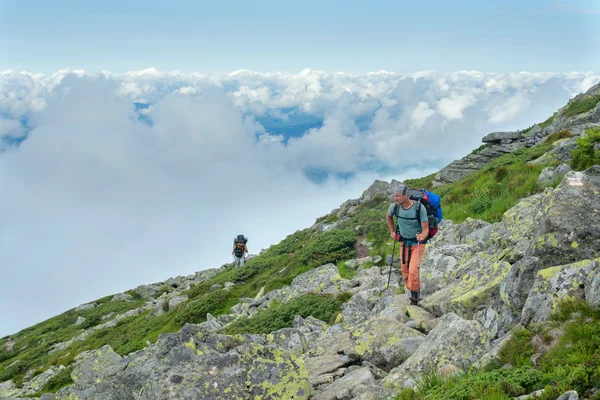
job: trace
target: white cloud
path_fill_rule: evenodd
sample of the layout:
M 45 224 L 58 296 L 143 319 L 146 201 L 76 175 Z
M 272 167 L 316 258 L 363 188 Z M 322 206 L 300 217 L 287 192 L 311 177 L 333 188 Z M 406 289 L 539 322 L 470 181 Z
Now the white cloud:
M 500 123 L 512 120 L 514 118 L 519 114 L 526 112 L 531 103 L 526 93 L 518 93 L 511 97 L 499 105 L 493 107 L 490 111 L 490 121 L 494 123 Z
M 472 94 L 468 94 L 462 95 L 453 93 L 450 97 L 445 98 L 441 99 L 438 103 L 438 110 L 443 116 L 449 120 L 462 119 L 464 110 L 471 105 L 475 104 L 476 100 Z
M 229 259 L 231 237 L 241 232 L 250 236 L 249 248 L 253 253 L 306 226 L 350 197 L 357 197 L 380 175 L 366 171 L 369 165 L 382 165 L 397 173 L 385 179 L 400 179 L 428 175 L 479 146 L 481 137 L 493 130 L 522 128 L 547 118 L 579 90 L 584 90 L 600 80 L 600 76 L 589 73 L 553 74 L 488 74 L 474 71 L 440 74 L 430 71 L 406 75 L 392 73 L 350 74 L 305 70 L 298 74 L 242 72 L 212 74 L 166 72 L 150 69 L 118 75 L 106 71 L 92 78 L 79 71 L 61 70 L 49 76 L 26 72 L 0 71 L 0 136 L 18 137 L 25 131 L 20 121 L 26 121 L 29 134 L 20 146 L 5 148 L 0 155 L 0 264 L 11 265 L 0 284 L 0 303 L 15 305 L 0 312 L 0 337 L 86 301 L 148 283 L 220 265 Z M 323 120 L 323 125 L 291 138 L 267 132 L 253 117 L 264 116 L 291 122 L 294 116 L 286 108 L 295 108 Z M 318 186 L 304 177 L 303 170 L 357 174 L 350 182 L 331 178 Z M 140 113 L 152 121 L 151 125 L 138 121 L 132 102 L 153 103 Z M 26 289 L 29 294 L 25 300 L 19 295 Z
M 413 111 L 411 115 L 411 119 L 416 129 L 421 129 L 426 120 L 432 115 L 434 114 L 434 110 L 432 110 L 427 102 L 422 102 L 418 103 L 416 107 Z

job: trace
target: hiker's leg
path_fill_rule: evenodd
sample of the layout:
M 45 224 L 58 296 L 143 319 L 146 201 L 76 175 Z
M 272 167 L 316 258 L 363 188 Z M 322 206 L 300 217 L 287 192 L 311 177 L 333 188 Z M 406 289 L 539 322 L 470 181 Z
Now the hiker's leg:
M 407 283 L 408 289 L 412 292 L 418 292 L 420 288 L 419 270 L 420 262 L 419 255 L 419 251 L 421 252 L 420 256 L 423 256 L 424 247 L 422 244 L 418 244 L 411 247 L 410 251 L 411 253 L 408 278 Z M 420 251 L 417 246 L 421 247 Z
M 240 267 L 243 267 L 245 262 L 245 257 L 243 256 L 241 257 L 240 258 Z
M 406 254 L 408 250 L 403 244 L 400 244 L 400 257 L 401 271 L 402 275 L 405 285 L 407 284 L 409 277 L 409 268 L 407 260 L 408 260 L 407 254 Z

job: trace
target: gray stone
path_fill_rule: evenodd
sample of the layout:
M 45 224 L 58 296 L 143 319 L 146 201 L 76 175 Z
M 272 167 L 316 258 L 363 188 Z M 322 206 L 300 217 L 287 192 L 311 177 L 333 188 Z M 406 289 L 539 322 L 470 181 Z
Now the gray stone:
M 407 387 L 408 380 L 420 375 L 424 372 L 433 368 L 439 368 L 447 364 L 451 364 L 459 368 L 466 370 L 489 350 L 487 344 L 489 335 L 479 322 L 462 319 L 458 315 L 450 313 L 441 317 L 439 323 L 427 336 L 425 341 L 412 356 L 407 359 L 403 364 L 396 368 L 392 369 L 387 377 L 382 380 L 385 387 L 398 390 Z

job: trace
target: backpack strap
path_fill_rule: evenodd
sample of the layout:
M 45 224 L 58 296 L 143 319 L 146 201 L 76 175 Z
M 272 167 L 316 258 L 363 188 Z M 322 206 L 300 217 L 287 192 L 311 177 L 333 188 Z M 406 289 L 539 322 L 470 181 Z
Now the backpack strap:
M 406 217 L 400 217 L 398 214 L 398 207 L 399 207 L 397 203 L 395 204 L 394 213 L 397 219 L 414 220 L 415 220 L 419 221 L 420 215 L 420 199 L 418 202 L 419 208 L 417 209 L 417 213 L 415 217 L 414 218 Z

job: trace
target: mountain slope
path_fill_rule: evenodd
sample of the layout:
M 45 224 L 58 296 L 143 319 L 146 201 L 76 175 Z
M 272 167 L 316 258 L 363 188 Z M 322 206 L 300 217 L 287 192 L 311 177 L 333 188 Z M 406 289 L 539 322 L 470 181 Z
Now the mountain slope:
M 308 228 L 289 236 L 236 270 L 227 266 L 140 287 L 81 306 L 0 341 L 0 396 L 33 395 L 59 390 L 57 398 L 165 398 L 167 392 L 193 396 L 204 386 L 206 398 L 307 398 L 369 398 L 368 394 L 394 394 L 417 383 L 420 373 L 452 375 L 486 359 L 506 359 L 498 345 L 510 343 L 528 347 L 518 326 L 550 332 L 545 326 L 553 311 L 561 309 L 559 298 L 581 298 L 598 307 L 598 259 L 600 251 L 598 167 L 580 174 L 556 167 L 568 159 L 587 128 L 597 126 L 600 107 L 594 98 L 598 85 L 559 111 L 561 115 L 587 110 L 570 117 L 571 126 L 561 116 L 553 119 L 555 129 L 532 146 L 523 146 L 492 161 L 458 181 L 440 187 L 446 221 L 429 247 L 423 264 L 424 300 L 421 307 L 409 307 L 395 271 L 388 289 L 386 260 L 393 252 L 385 224 L 385 212 L 392 196 L 387 182 L 376 181 L 359 199 L 349 200 Z M 515 362 L 515 381 L 525 377 L 519 393 L 545 385 L 560 376 L 546 352 L 547 376 L 538 377 L 526 362 Z M 409 181 L 409 185 L 431 187 L 435 176 Z M 575 302 L 581 314 L 597 322 L 595 311 Z M 371 258 L 351 260 L 357 254 L 369 251 Z M 90 375 L 90 364 L 103 366 Z M 589 369 L 599 367 L 595 360 L 588 360 Z M 400 396 L 417 396 L 410 388 Z M 477 379 L 476 372 L 461 379 Z M 589 392 L 591 383 L 579 390 Z M 555 293 L 550 303 L 545 296 Z M 538 180 L 544 174 L 552 178 Z

